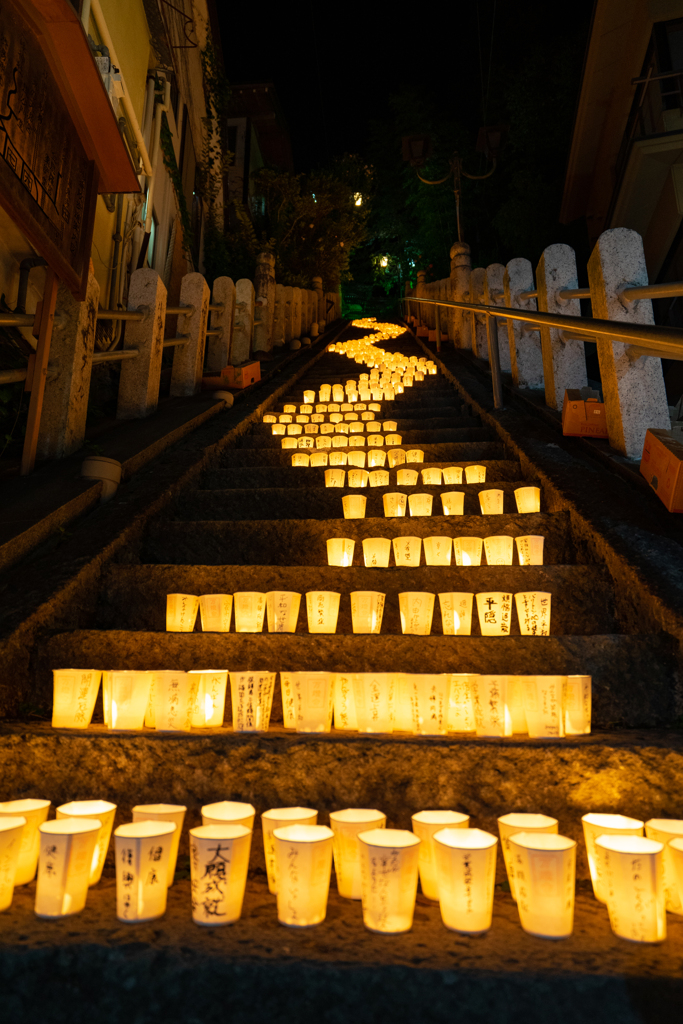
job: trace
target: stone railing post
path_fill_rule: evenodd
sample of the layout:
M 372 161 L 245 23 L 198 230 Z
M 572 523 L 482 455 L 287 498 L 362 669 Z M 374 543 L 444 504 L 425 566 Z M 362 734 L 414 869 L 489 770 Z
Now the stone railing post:
M 158 404 L 165 325 L 167 291 L 158 273 L 150 268 L 135 270 L 131 276 L 128 299 L 128 310 L 144 312 L 143 321 L 129 321 L 126 325 L 124 349 L 138 349 L 138 358 L 122 360 L 117 405 L 117 419 L 142 418 L 154 412 Z
M 308 337 L 309 341 L 311 340 L 308 331 L 308 294 L 307 290 L 302 288 L 300 291 L 301 315 L 301 338 Z
M 562 340 L 560 329 L 540 327 L 546 406 L 562 411 L 565 389 L 580 389 L 587 386 L 586 362 L 583 341 L 576 339 Z M 536 273 L 539 311 L 574 316 L 581 316 L 580 299 L 563 300 L 559 298 L 559 292 L 564 289 L 577 289 L 578 281 L 575 254 L 570 246 L 563 244 L 554 244 L 545 249 L 538 264 Z
M 275 291 L 275 300 L 273 324 L 273 348 L 280 348 L 284 346 L 285 342 L 285 289 L 283 285 L 277 283 Z
M 462 302 L 469 300 L 470 295 L 471 260 L 469 244 L 456 241 L 450 249 L 451 281 L 451 300 Z M 473 317 L 468 312 L 455 309 L 451 312 L 454 331 L 454 341 L 457 346 L 464 349 L 473 349 L 471 325 Z
M 504 281 L 505 267 L 500 264 L 493 264 L 486 267 L 484 282 L 484 304 L 505 306 L 504 292 Z M 507 327 L 502 318 L 496 317 L 501 372 L 511 372 L 511 363 Z
M 191 314 L 178 316 L 178 336 L 186 335 L 186 344 L 176 346 L 174 351 L 170 387 L 170 397 L 182 397 L 194 395 L 201 390 L 201 382 L 204 360 L 210 291 L 204 276 L 197 272 L 184 275 L 181 282 L 180 295 L 180 306 L 192 306 L 194 310 Z
M 319 325 L 319 331 L 324 330 L 325 323 L 324 312 L 324 295 L 322 283 L 322 277 L 317 276 L 312 279 L 313 288 L 315 291 L 317 298 L 317 321 Z
M 294 340 L 301 338 L 301 289 L 297 287 L 293 287 L 292 292 L 292 336 Z
M 255 299 L 253 283 L 248 279 L 237 280 L 236 289 L 235 315 L 233 330 L 233 337 L 230 356 L 230 364 L 236 366 L 247 362 L 250 357 L 254 319 L 254 307 Z
M 484 315 L 472 312 L 470 316 L 470 331 L 473 351 L 477 357 L 488 362 L 488 346 L 486 320 Z M 478 267 L 471 272 L 470 279 L 470 298 L 473 303 L 484 304 L 484 289 L 486 272 L 484 268 Z
M 220 277 L 215 280 L 213 286 L 212 303 L 224 308 L 212 311 L 210 315 L 210 325 L 212 330 L 218 330 L 219 334 L 208 339 L 207 344 L 207 369 L 213 371 L 222 371 L 229 363 L 235 307 L 235 285 L 230 277 Z
M 285 343 L 288 344 L 294 339 L 293 330 L 293 286 L 286 286 L 284 289 L 284 333 Z
M 78 450 L 84 441 L 95 337 L 97 311 L 100 291 L 91 260 L 86 295 L 83 302 L 77 302 L 62 283 L 58 290 L 37 448 L 39 458 L 62 458 Z
M 605 337 L 597 336 L 597 346 L 610 446 L 631 458 L 640 459 L 647 428 L 670 429 L 670 419 L 660 357 L 630 357 L 627 344 Z M 635 324 L 654 324 L 652 301 L 646 298 L 631 302 L 620 298 L 621 289 L 631 286 L 641 286 L 649 283 L 641 236 L 636 231 L 625 228 L 614 228 L 601 233 L 590 257 L 588 267 L 593 317 Z
M 318 297 L 316 291 L 312 289 L 308 289 L 308 296 L 309 322 L 309 335 L 312 339 L 318 337 Z
M 275 278 L 275 254 L 264 252 L 259 255 L 257 259 L 254 283 L 255 299 L 255 318 L 253 340 L 253 352 L 255 356 L 270 352 L 273 346 L 273 325 L 276 283 Z
M 515 386 L 521 388 L 539 388 L 543 386 L 543 362 L 539 331 L 521 321 L 508 318 L 507 325 L 512 377 Z M 534 298 L 520 299 L 520 293 L 534 290 L 533 268 L 529 260 L 522 258 L 515 258 L 506 265 L 504 278 L 505 304 L 509 307 L 530 311 L 538 309 Z

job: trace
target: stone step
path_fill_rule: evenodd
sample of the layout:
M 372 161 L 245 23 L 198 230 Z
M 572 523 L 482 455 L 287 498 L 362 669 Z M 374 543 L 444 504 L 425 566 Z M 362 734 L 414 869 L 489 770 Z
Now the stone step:
M 494 440 L 491 429 L 480 427 L 461 427 L 452 429 L 443 429 L 435 431 L 417 430 L 405 431 L 402 435 L 401 446 L 405 448 L 428 444 L 449 443 L 477 442 Z M 281 448 L 281 437 L 256 433 L 251 433 L 239 439 L 239 447 L 252 449 L 257 448 Z
M 393 418 L 398 426 L 389 430 L 382 429 L 383 434 L 399 432 L 397 433 L 408 434 L 418 430 L 440 431 L 444 430 L 481 427 L 480 418 L 467 415 L 455 415 L 451 416 L 424 419 L 420 418 L 405 419 L 387 416 L 374 422 L 383 423 Z M 250 436 L 265 437 L 273 436 L 272 431 L 273 423 L 257 423 L 250 432 Z M 369 433 L 365 430 L 359 433 Z
M 285 466 L 279 467 L 251 465 L 209 471 L 204 478 L 203 485 L 205 489 L 254 488 L 324 488 L 326 468 L 322 467 L 311 467 Z M 487 464 L 487 482 L 489 486 L 502 481 L 520 482 L 521 478 L 520 464 L 511 460 Z M 435 464 L 421 464 L 403 468 L 412 468 L 418 472 L 418 480 L 422 481 L 420 474 L 423 469 L 432 468 Z M 397 481 L 397 469 L 390 470 L 384 467 L 390 475 L 390 485 L 400 489 Z M 436 464 L 440 468 L 446 468 L 454 463 Z M 356 467 L 346 466 L 347 471 Z M 443 489 L 452 486 L 443 484 Z M 468 486 L 459 484 L 452 487 Z M 416 487 L 422 487 L 421 481 Z
M 484 464 L 488 466 L 495 462 L 519 464 L 505 458 L 505 448 L 496 442 L 469 442 L 461 444 L 421 445 L 421 449 L 424 453 L 425 462 L 418 467 L 415 465 L 411 468 L 423 468 L 428 465 L 453 465 Z M 294 453 L 294 449 L 279 449 L 269 448 L 253 449 L 231 448 L 220 453 L 220 464 L 225 467 L 262 465 L 267 466 L 291 466 L 291 457 Z
M 303 595 L 310 591 L 333 591 L 341 594 L 337 635 L 353 633 L 349 593 L 356 591 L 378 591 L 386 595 L 381 635 L 402 635 L 398 595 L 403 592 L 423 592 L 434 594 L 453 592 L 471 593 L 497 591 L 515 593 L 534 590 L 551 593 L 551 635 L 589 635 L 618 632 L 614 616 L 612 585 L 606 570 L 596 566 L 514 566 L 383 568 L 312 566 L 242 566 L 114 565 L 103 574 L 94 623 L 95 628 L 165 632 L 166 595 L 170 593 L 209 594 L 243 592 L 293 591 Z M 306 599 L 302 596 L 296 633 L 309 635 Z M 443 635 L 439 598 L 435 599 L 431 633 Z M 481 635 L 475 601 L 472 617 L 472 635 Z M 512 610 L 511 635 L 520 634 L 517 612 Z M 456 645 L 461 637 L 443 637 L 445 645 Z M 201 631 L 198 615 L 196 630 Z
M 672 727 L 676 717 L 674 686 L 677 678 L 677 646 L 670 636 L 663 634 L 526 637 L 458 637 L 453 644 L 438 636 L 423 637 L 396 635 L 221 634 L 78 630 L 49 637 L 33 651 L 36 676 L 36 700 L 52 701 L 52 669 L 75 666 L 123 670 L 197 669 L 206 667 L 241 670 L 350 672 L 354 671 L 473 672 L 488 674 L 590 674 L 593 680 L 593 730 L 617 727 L 634 728 Z M 636 793 L 626 769 L 618 766 L 618 783 L 595 781 L 596 799 L 609 809 L 620 792 Z M 548 746 L 548 771 L 550 779 L 555 761 L 562 762 L 561 747 Z M 281 699 L 276 685 L 272 722 L 282 721 Z M 5 790 L 15 792 L 14 779 L 6 779 Z M 163 737 L 159 737 L 159 756 L 163 754 Z M 171 746 L 174 736 L 165 736 Z M 315 751 L 315 736 L 309 738 Z M 355 806 L 350 796 L 346 806 Z M 292 790 L 293 802 L 300 802 Z
M 164 520 L 151 522 L 144 540 L 141 555 L 145 562 L 166 564 L 241 565 L 328 565 L 326 539 L 333 537 L 347 537 L 355 540 L 354 565 L 363 565 L 362 540 L 369 537 L 430 536 L 436 533 L 432 517 L 418 518 L 367 518 L 358 520 L 334 519 L 255 520 L 225 521 L 194 521 L 191 526 L 182 521 Z M 450 516 L 447 521 L 441 516 L 441 530 L 455 536 L 485 536 L 506 534 L 511 536 L 544 535 L 544 561 L 546 565 L 571 563 L 574 559 L 569 512 L 548 513 L 500 515 L 495 517 L 458 516 L 456 526 Z

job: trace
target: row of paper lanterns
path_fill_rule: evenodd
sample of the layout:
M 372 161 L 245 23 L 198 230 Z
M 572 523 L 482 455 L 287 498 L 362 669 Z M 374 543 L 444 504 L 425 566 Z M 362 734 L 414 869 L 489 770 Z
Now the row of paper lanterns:
M 406 732 L 427 735 L 445 735 L 449 732 L 475 733 L 482 737 L 506 737 L 525 734 L 535 738 L 588 734 L 591 728 L 591 677 L 586 675 L 491 675 L 471 673 L 416 673 L 375 672 L 345 673 L 320 671 L 284 672 L 280 672 L 284 728 L 306 733 L 330 732 L 333 718 L 336 730 L 369 733 Z M 58 669 L 53 671 L 54 689 L 52 725 L 57 728 L 88 728 L 102 679 L 105 726 L 112 730 L 141 730 L 143 725 L 164 732 L 223 727 L 228 677 L 230 681 L 233 731 L 240 732 L 265 732 L 269 728 L 277 672 L 265 670 L 106 671 L 83 669 Z
M 404 517 L 407 510 L 412 517 L 429 516 L 433 515 L 434 497 L 431 493 L 415 493 L 408 495 L 401 492 L 386 492 L 382 495 L 384 518 Z M 479 492 L 478 497 L 482 515 L 504 514 L 504 491 L 500 489 L 487 489 Z M 535 487 L 524 487 L 514 492 L 519 513 L 534 513 L 540 511 L 540 496 L 539 489 Z M 445 516 L 453 515 L 464 516 L 465 491 L 442 492 L 439 496 L 442 507 L 441 514 Z M 365 518 L 367 503 L 367 496 L 358 494 L 342 496 L 343 518 L 350 519 Z M 353 470 L 348 474 L 363 474 L 368 475 L 365 470 Z M 344 471 L 327 469 L 326 474 L 339 473 Z M 344 486 L 338 482 L 334 486 Z M 361 482 L 356 486 L 365 486 Z M 378 486 L 387 486 L 384 482 Z
M 278 920 L 284 925 L 302 927 L 320 924 L 326 916 L 333 860 L 340 897 L 361 901 L 364 925 L 371 931 L 388 934 L 406 933 L 412 926 L 418 881 L 426 898 L 438 902 L 445 927 L 466 935 L 483 934 L 492 924 L 497 846 L 501 844 L 509 887 L 525 931 L 540 938 L 561 939 L 572 935 L 575 897 L 576 841 L 559 833 L 558 819 L 543 814 L 511 813 L 498 817 L 499 837 L 472 826 L 469 815 L 450 810 L 425 810 L 412 815 L 412 831 L 386 828 L 386 815 L 379 810 L 351 808 L 330 812 L 330 827 L 317 824 L 318 811 L 301 806 L 265 810 L 261 820 L 269 892 L 276 896 Z M 104 800 L 73 801 L 57 808 L 57 819 L 47 821 L 50 800 L 26 799 L 0 803 L 0 911 L 10 907 L 15 886 L 29 883 L 37 875 L 35 914 L 46 919 L 70 916 L 84 909 L 89 887 L 99 883 L 112 834 L 116 805 Z M 666 939 L 666 911 L 683 915 L 683 821 L 674 819 L 639 820 L 616 814 L 588 813 L 581 819 L 594 894 L 606 906 L 614 933 L 627 940 L 652 943 Z M 252 804 L 224 801 L 202 807 L 202 825 L 189 830 L 193 921 L 214 926 L 232 923 L 241 917 L 256 813 Z M 155 920 L 165 913 L 168 888 L 173 884 L 180 838 L 186 811 L 183 805 L 154 804 L 134 807 L 132 821 L 115 829 L 116 917 L 126 923 Z
M 430 467 L 421 471 L 403 469 L 397 470 L 396 480 L 398 485 L 417 486 L 421 475 L 423 485 L 438 486 L 442 484 L 453 485 L 483 483 L 486 478 L 486 466 L 470 465 L 465 467 L 453 466 L 442 468 Z M 310 454 L 302 451 L 291 455 L 291 466 L 299 467 L 353 466 L 360 469 L 366 469 L 366 451 L 344 452 L 314 452 Z M 367 465 L 369 469 L 384 468 L 387 460 L 387 453 L 383 450 L 376 449 L 367 453 Z M 397 452 L 389 452 L 390 468 L 392 468 L 391 457 Z M 405 461 L 406 452 L 402 452 Z M 463 482 L 463 470 L 466 476 Z
M 450 566 L 452 552 L 457 566 L 481 566 L 484 552 L 487 565 L 512 565 L 515 546 L 520 566 L 543 565 L 544 549 L 544 537 L 537 535 L 525 535 L 514 538 L 508 535 L 493 536 L 485 538 L 473 536 L 451 538 L 445 535 L 424 537 L 402 536 L 391 538 L 366 538 L 361 542 L 365 567 L 388 567 L 392 552 L 396 568 L 420 567 L 422 548 L 427 566 Z M 332 566 L 349 567 L 353 564 L 355 540 L 350 538 L 329 538 L 327 542 L 328 565 Z

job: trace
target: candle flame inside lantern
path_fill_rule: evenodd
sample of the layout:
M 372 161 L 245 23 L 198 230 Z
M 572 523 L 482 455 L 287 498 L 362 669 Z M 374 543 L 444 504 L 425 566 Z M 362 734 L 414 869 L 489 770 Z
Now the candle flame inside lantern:
M 117 705 L 116 701 L 112 700 L 111 705 L 111 714 L 112 728 L 116 728 L 117 712 Z
M 214 708 L 212 698 L 210 694 L 206 693 L 204 701 L 205 705 L 205 720 L 209 722 L 213 713 Z

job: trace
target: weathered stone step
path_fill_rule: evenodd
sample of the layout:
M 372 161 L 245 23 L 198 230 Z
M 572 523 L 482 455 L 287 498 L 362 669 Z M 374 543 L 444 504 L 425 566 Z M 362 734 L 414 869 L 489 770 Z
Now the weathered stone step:
M 405 434 L 420 430 L 438 431 L 463 428 L 475 428 L 481 425 L 479 417 L 475 417 L 467 415 L 449 417 L 408 419 L 394 419 L 398 426 L 390 431 L 382 430 L 384 434 L 397 432 Z M 272 436 L 272 423 L 259 423 L 254 426 L 251 432 L 252 436 Z M 381 423 L 392 418 L 388 416 L 375 422 Z
M 420 445 L 426 461 L 419 466 L 413 464 L 412 468 L 423 468 L 428 465 L 453 465 L 484 464 L 489 465 L 494 461 L 507 462 L 504 447 L 496 442 L 467 442 L 462 444 Z M 220 456 L 220 463 L 224 466 L 251 466 L 255 465 L 290 466 L 293 449 L 277 449 L 271 448 L 251 449 L 231 448 L 223 451 Z
M 421 446 L 425 444 L 474 442 L 495 440 L 491 429 L 480 427 L 462 427 L 453 429 L 427 430 L 417 430 L 405 431 L 402 435 L 401 447 L 408 447 Z M 261 434 L 255 431 L 239 439 L 239 448 L 272 448 L 281 449 L 281 437 Z
M 102 578 L 94 624 L 95 628 L 164 631 L 167 593 L 211 594 L 215 593 L 291 591 L 304 595 L 309 591 L 333 591 L 341 594 L 336 635 L 353 633 L 349 593 L 356 591 L 378 591 L 386 595 L 380 635 L 402 635 L 398 593 L 414 591 L 431 593 L 500 591 L 504 592 L 541 591 L 552 594 L 551 635 L 592 635 L 618 632 L 614 615 L 612 585 L 606 570 L 596 566 L 513 566 L 381 568 L 314 566 L 243 566 L 113 565 Z M 296 633 L 309 635 L 306 598 L 302 596 Z M 442 636 L 442 621 L 438 596 L 435 602 L 431 633 Z M 472 616 L 472 635 L 481 635 L 475 601 Z M 511 635 L 520 634 L 517 613 L 512 610 Z M 445 644 L 458 644 L 460 637 L 444 637 Z M 197 616 L 196 631 L 202 630 Z
M 242 565 L 328 565 L 326 539 L 333 537 L 347 537 L 355 540 L 354 565 L 363 565 L 362 540 L 369 537 L 430 536 L 440 532 L 455 536 L 488 536 L 506 534 L 511 536 L 544 535 L 544 564 L 567 564 L 574 560 L 569 512 L 548 513 L 501 515 L 493 517 L 469 516 L 439 518 L 440 527 L 436 529 L 432 518 L 368 518 L 357 520 L 335 519 L 331 520 L 305 519 L 285 520 L 195 521 L 190 524 L 182 521 L 162 520 L 150 523 L 140 555 L 144 562 L 165 564 Z
M 458 516 L 442 516 L 440 494 L 456 490 L 465 493 L 464 510 L 466 515 L 477 515 L 480 511 L 478 492 L 489 488 L 488 483 L 437 487 L 419 486 L 414 488 L 393 485 L 389 487 L 357 488 L 315 488 L 294 490 L 290 488 L 262 488 L 256 491 L 249 489 L 199 490 L 184 497 L 178 504 L 177 517 L 184 519 L 229 519 L 233 520 L 273 518 L 304 519 L 336 519 L 343 515 L 342 497 L 347 494 L 361 494 L 366 497 L 366 517 L 383 518 L 383 493 L 428 493 L 433 495 L 433 513 L 431 517 L 414 517 L 431 519 L 435 524 L 434 532 L 456 530 Z M 526 486 L 523 481 L 497 481 L 494 488 L 504 492 L 504 511 L 510 514 L 516 511 L 514 488 Z
M 204 478 L 203 485 L 205 489 L 248 488 L 267 488 L 271 487 L 284 488 L 298 488 L 325 487 L 325 467 L 306 467 L 288 466 L 276 467 L 253 465 L 249 466 L 235 467 L 209 471 Z M 489 485 L 502 481 L 521 481 L 521 470 L 519 464 L 510 460 L 487 464 L 487 481 Z M 422 487 L 420 473 L 422 469 L 432 468 L 434 464 L 421 464 L 409 467 L 418 472 L 418 484 L 410 490 Z M 401 490 L 396 481 L 398 469 L 389 470 L 391 485 Z M 444 468 L 454 463 L 438 464 L 438 468 Z M 443 488 L 447 489 L 452 485 L 442 484 Z M 346 470 L 355 468 L 347 465 Z M 467 486 L 458 484 L 452 487 Z

